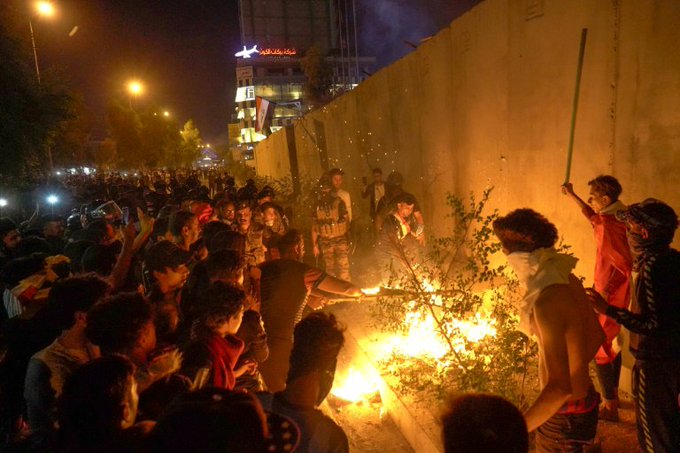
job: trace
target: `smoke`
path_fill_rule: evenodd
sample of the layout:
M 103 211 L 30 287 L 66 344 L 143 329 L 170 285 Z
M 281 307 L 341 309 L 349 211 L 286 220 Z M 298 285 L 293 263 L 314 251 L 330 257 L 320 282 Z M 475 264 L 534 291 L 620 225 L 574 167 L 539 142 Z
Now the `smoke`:
M 360 54 L 375 57 L 377 69 L 389 64 L 411 52 L 414 48 L 409 45 L 405 41 L 418 45 L 422 39 L 434 35 L 442 28 L 448 25 L 452 20 L 471 8 L 482 0 L 356 0 L 358 27 L 360 38 Z
M 361 39 L 361 53 L 376 57 L 376 63 L 378 67 L 384 66 L 402 57 L 414 49 L 403 42 L 407 41 L 417 44 L 424 38 L 436 32 L 435 22 L 427 9 L 423 7 L 426 2 L 407 0 L 363 0 L 358 6 L 359 27 Z

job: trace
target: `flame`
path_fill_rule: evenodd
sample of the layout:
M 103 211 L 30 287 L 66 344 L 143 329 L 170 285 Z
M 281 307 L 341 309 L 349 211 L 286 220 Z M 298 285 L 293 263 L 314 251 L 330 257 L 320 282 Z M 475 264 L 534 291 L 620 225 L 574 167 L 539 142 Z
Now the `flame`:
M 336 385 L 334 385 L 331 393 L 335 396 L 343 400 L 353 403 L 370 400 L 379 390 L 379 379 L 374 372 L 366 369 L 360 370 L 352 366 L 342 380 L 336 378 Z M 341 381 L 338 386 L 337 381 Z
M 375 287 L 371 288 L 362 288 L 361 291 L 364 295 L 370 296 L 379 294 L 381 290 L 381 287 Z
M 433 315 L 427 310 L 421 311 L 415 310 L 416 302 L 412 302 L 413 310 L 406 314 L 404 321 L 405 334 L 389 336 L 383 339 L 383 352 L 386 356 L 395 354 L 413 358 L 424 357 L 435 359 L 442 364 L 445 357 L 453 349 L 456 353 L 474 355 L 474 344 L 478 343 L 489 337 L 495 337 L 497 333 L 496 326 L 496 320 L 490 316 L 485 306 L 488 301 L 492 296 L 493 289 L 482 294 L 483 304 L 479 312 L 466 319 L 455 319 L 443 325 L 441 330 L 445 331 L 449 341 L 444 338 Z M 425 279 L 422 283 L 422 288 L 428 293 L 434 293 L 440 290 L 440 284 Z M 429 303 L 436 307 L 444 307 L 444 302 L 442 294 L 431 294 Z

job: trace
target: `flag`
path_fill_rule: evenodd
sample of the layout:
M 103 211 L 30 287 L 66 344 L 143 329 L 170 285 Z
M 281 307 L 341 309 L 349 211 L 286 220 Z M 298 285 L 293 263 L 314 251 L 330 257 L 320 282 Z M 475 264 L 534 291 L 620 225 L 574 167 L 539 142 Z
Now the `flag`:
M 269 126 L 268 122 L 274 109 L 275 104 L 263 98 L 258 96 L 256 99 L 256 114 L 255 131 L 262 133 L 267 130 Z

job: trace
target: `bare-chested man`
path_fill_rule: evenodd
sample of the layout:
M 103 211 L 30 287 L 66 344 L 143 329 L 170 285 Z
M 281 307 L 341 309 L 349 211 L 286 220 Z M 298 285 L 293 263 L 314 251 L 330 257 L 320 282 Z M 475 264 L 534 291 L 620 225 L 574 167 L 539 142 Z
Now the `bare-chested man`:
M 516 273 L 525 292 L 520 309 L 520 330 L 536 340 L 539 346 L 541 393 L 524 414 L 529 432 L 536 430 L 536 446 L 538 452 L 576 452 L 587 451 L 594 441 L 597 423 L 599 396 L 595 391 L 587 368 L 605 337 L 580 282 L 571 272 L 577 262 L 576 258 L 555 252 L 554 245 L 558 237 L 556 227 L 540 214 L 530 209 L 518 209 L 494 221 L 493 228 L 503 246 L 503 250 Z

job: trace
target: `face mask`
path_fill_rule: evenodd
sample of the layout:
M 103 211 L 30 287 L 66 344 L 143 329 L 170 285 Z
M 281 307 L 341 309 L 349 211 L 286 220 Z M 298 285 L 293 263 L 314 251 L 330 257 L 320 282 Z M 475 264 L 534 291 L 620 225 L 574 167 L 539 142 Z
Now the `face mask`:
M 627 240 L 634 254 L 639 255 L 649 252 L 662 251 L 668 246 L 668 241 L 658 237 L 652 237 L 650 236 L 646 238 L 639 234 L 631 231 L 627 231 Z
M 326 370 L 320 372 L 319 385 L 319 390 L 316 402 L 317 407 L 323 402 L 330 392 L 332 388 L 337 362 L 337 360 L 335 360 L 330 368 Z
M 527 281 L 534 275 L 537 269 L 537 263 L 532 252 L 523 252 L 520 251 L 511 253 L 506 256 L 509 264 L 515 272 L 522 286 L 526 286 Z

